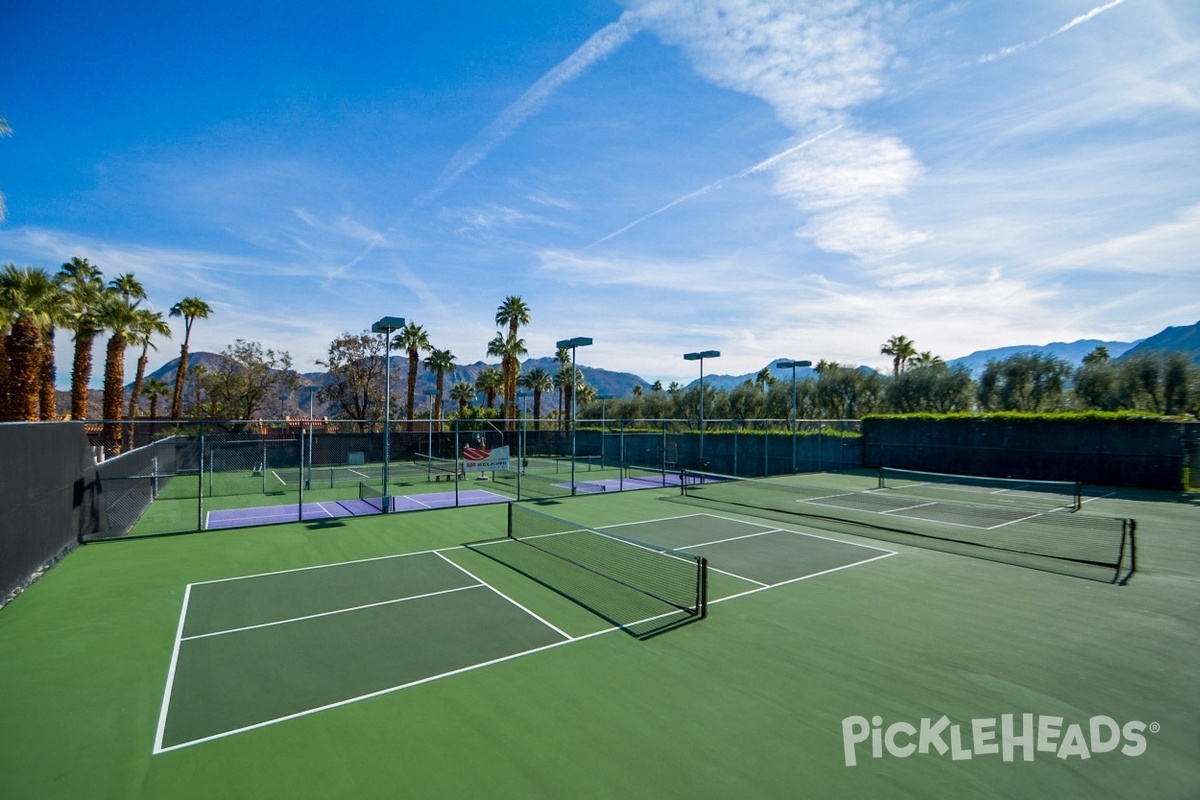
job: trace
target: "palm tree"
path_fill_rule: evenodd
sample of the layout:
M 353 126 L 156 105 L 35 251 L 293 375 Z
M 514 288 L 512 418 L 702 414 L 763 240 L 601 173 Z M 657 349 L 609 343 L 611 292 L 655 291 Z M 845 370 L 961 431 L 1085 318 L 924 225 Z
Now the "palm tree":
M 1082 359 L 1083 365 L 1095 365 L 1107 363 L 1111 358 L 1107 346 L 1102 344 L 1095 348 Z
M 84 259 L 75 257 L 62 265 L 56 279 L 67 295 L 68 319 L 67 327 L 74 331 L 74 353 L 71 377 L 71 419 L 85 419 L 87 415 L 89 386 L 92 369 L 93 343 L 100 330 L 97 318 L 98 306 L 105 290 L 101 271 Z
M 504 379 L 503 389 L 505 398 L 502 412 L 507 420 L 506 427 L 512 428 L 515 423 L 516 396 L 520 370 L 520 357 L 528 352 L 525 341 L 511 332 L 507 337 L 498 332 L 488 345 L 487 355 L 500 357 Z
M 776 384 L 778 379 L 771 371 L 768 365 L 758 372 L 754 380 L 754 385 L 764 391 L 769 391 L 770 387 Z
M 430 353 L 424 361 L 425 367 L 436 375 L 435 383 L 436 393 L 436 408 L 438 417 L 440 420 L 444 393 L 444 374 L 455 369 L 455 356 L 447 349 L 430 348 Z
M 44 335 L 51 322 L 61 295 L 52 277 L 44 269 L 28 267 L 19 269 L 10 263 L 0 271 L 0 328 L 8 328 L 5 338 L 5 353 L 8 367 L 6 385 L 0 391 L 0 395 L 6 398 L 4 418 L 20 421 L 38 421 L 41 383 L 44 361 Z
M 518 353 L 510 347 L 507 359 L 502 361 L 502 372 L 504 376 L 504 417 L 508 420 L 507 427 L 511 429 L 515 425 L 516 411 L 516 391 L 520 367 L 519 356 L 526 353 L 523 341 L 518 338 L 518 329 L 520 325 L 528 325 L 530 321 L 530 308 L 519 296 L 511 295 L 497 309 L 495 319 L 496 325 L 507 325 L 508 331 L 506 342 L 521 342 L 521 349 Z
M 44 299 L 42 349 L 40 357 L 39 382 L 38 391 L 41 421 L 48 421 L 57 418 L 56 398 L 55 333 L 58 326 L 69 324 L 70 318 L 66 296 L 54 278 L 50 276 L 51 284 Z
M 915 365 L 921 367 L 934 367 L 945 366 L 944 360 L 939 356 L 935 355 L 930 351 L 921 351 L 914 361 Z
M 534 407 L 534 430 L 540 430 L 541 400 L 544 392 L 552 391 L 554 387 L 553 379 L 545 369 L 537 367 L 522 375 L 519 381 L 520 385 L 533 393 Z
M 107 455 L 118 455 L 122 450 L 122 430 L 121 426 L 124 376 L 124 358 L 125 350 L 139 324 L 138 301 L 132 301 L 116 293 L 112 293 L 107 296 L 100 309 L 100 321 L 104 329 L 111 333 L 106 348 L 106 357 L 104 369 L 103 412 L 104 427 L 102 441 Z
M 200 298 L 192 296 L 184 298 L 170 309 L 169 314 L 173 317 L 183 317 L 185 321 L 185 337 L 181 348 L 172 401 L 171 416 L 172 420 L 178 420 L 180 416 L 184 382 L 188 369 L 188 358 L 190 338 L 192 327 L 196 319 L 207 319 L 212 310 L 210 306 Z
M 565 406 L 564 400 L 565 396 L 565 383 L 559 381 L 559 376 L 563 375 L 563 370 L 570 367 L 572 360 L 572 356 L 570 348 L 557 348 L 554 359 L 559 368 L 554 378 L 555 382 L 555 387 L 559 389 L 558 403 L 558 407 L 560 418 L 564 412 Z
M 891 337 L 881 348 L 881 354 L 892 356 L 893 360 L 894 375 L 898 375 L 903 369 L 907 361 L 918 355 L 914 342 L 903 335 Z
M 493 409 L 497 394 L 503 390 L 505 377 L 501 371 L 494 368 L 488 367 L 481 371 L 477 377 L 474 385 L 474 389 L 484 392 L 486 399 L 486 408 Z
M 569 364 L 567 366 L 561 367 L 555 377 L 555 382 L 562 393 L 565 402 L 560 409 L 560 417 L 567 420 L 566 429 L 570 431 L 572 402 L 577 388 L 582 384 L 582 375 L 576 366 Z
M 450 394 L 450 398 L 458 402 L 460 415 L 465 412 L 471 400 L 475 398 L 475 388 L 468 382 L 463 380 L 457 382 L 451 387 Z
M 393 346 L 406 351 L 408 356 L 407 389 L 407 401 L 406 412 L 409 431 L 413 429 L 415 389 L 420 358 L 420 353 L 430 351 L 431 347 L 427 332 L 422 326 L 410 322 L 394 337 Z
M 119 293 L 126 301 L 133 300 L 142 300 L 147 299 L 147 295 L 140 281 L 131 273 L 124 273 L 109 281 L 109 287 Z
M 166 397 L 172 392 L 172 387 L 157 377 L 152 377 L 145 380 L 143 387 L 144 392 L 150 397 L 150 419 L 157 419 L 158 405 L 159 396 Z
M 129 343 L 143 347 L 138 360 L 136 375 L 130 399 L 128 416 L 132 420 L 136 415 L 136 411 L 143 386 L 148 359 L 148 349 L 157 349 L 152 342 L 153 335 L 171 337 L 171 330 L 160 312 L 155 312 L 148 309 L 137 309 L 137 323 L 131 332 Z

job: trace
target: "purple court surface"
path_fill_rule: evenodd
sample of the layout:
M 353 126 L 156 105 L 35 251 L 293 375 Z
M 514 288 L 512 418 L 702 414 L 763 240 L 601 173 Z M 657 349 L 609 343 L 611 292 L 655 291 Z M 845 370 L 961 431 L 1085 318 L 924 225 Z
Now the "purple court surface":
M 381 510 L 379 504 L 358 499 L 282 505 L 210 511 L 207 515 L 205 530 L 253 526 L 301 521 L 317 521 L 342 517 L 378 514 Z M 503 502 L 508 502 L 511 498 L 480 489 L 471 489 L 458 492 L 439 492 L 414 495 L 399 495 L 391 497 L 391 511 L 398 512 Z

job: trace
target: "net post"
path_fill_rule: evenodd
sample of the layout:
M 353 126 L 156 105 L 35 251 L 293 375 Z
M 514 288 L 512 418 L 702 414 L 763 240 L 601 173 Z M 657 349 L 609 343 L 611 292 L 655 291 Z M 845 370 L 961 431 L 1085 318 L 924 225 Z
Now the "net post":
M 1082 509 L 1082 482 L 1077 480 L 1074 484 L 1074 504 L 1072 510 L 1077 511 Z
M 877 488 L 882 489 L 886 488 L 885 475 L 885 467 L 881 466 L 878 468 L 877 481 Z
M 698 619 L 704 619 L 707 617 L 708 595 L 708 563 L 707 558 L 701 557 L 698 563 L 699 574 L 697 603 Z
M 514 539 L 513 516 L 513 502 L 506 503 L 507 509 L 507 528 L 506 532 L 507 538 Z

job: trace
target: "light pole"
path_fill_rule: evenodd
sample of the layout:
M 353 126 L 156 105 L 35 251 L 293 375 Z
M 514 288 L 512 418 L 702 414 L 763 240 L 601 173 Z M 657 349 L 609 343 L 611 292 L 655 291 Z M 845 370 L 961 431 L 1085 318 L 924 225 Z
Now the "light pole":
M 793 396 L 792 419 L 792 473 L 795 474 L 797 470 L 796 455 L 797 413 L 797 400 L 796 369 L 810 367 L 812 362 L 808 360 L 779 360 L 775 365 L 778 369 L 792 369 L 792 392 Z
M 576 369 L 576 351 L 578 347 L 593 345 L 593 339 L 588 337 L 576 337 L 571 339 L 561 340 L 556 343 L 556 349 L 570 348 L 572 353 L 571 366 L 571 407 L 570 411 L 571 425 L 571 486 L 572 496 L 576 495 L 575 472 L 576 444 L 576 391 L 578 387 L 578 379 Z
M 391 510 L 390 489 L 390 442 L 389 438 L 390 430 L 390 347 L 393 332 L 405 327 L 405 319 L 398 317 L 383 317 L 372 325 L 371 332 L 376 333 L 383 333 L 385 337 L 385 416 L 384 439 L 383 493 L 381 510 L 385 513 Z
M 699 415 L 700 445 L 699 449 L 700 463 L 702 469 L 706 466 L 703 453 L 704 453 L 704 378 L 703 363 L 705 358 L 715 358 L 721 355 L 719 351 L 713 350 L 689 353 L 684 355 L 684 359 L 690 361 L 700 361 L 700 394 Z
M 433 456 L 432 449 L 432 438 L 434 419 L 434 411 L 435 399 L 439 393 L 435 390 L 425 390 L 425 394 L 429 397 L 428 443 L 427 462 L 427 481 L 432 480 L 432 460 Z
M 311 489 L 313 454 L 314 396 L 319 387 L 315 385 L 307 385 L 301 388 L 309 393 L 309 436 L 308 459 L 308 468 L 306 482 L 306 488 Z
M 518 476 L 525 467 L 525 463 L 527 455 L 528 409 L 528 399 L 534 396 L 534 392 L 518 392 L 516 398 L 521 401 L 521 443 L 519 455 Z

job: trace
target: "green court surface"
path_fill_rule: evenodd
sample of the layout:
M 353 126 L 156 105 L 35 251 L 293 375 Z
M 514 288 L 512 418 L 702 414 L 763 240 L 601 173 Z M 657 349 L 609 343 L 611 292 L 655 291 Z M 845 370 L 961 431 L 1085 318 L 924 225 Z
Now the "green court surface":
M 1124 587 L 867 537 L 863 528 L 820 520 L 772 518 L 681 498 L 677 488 L 568 498 L 531 507 L 603 532 L 705 557 L 709 565 L 708 617 L 648 628 L 635 622 L 662 613 L 661 602 L 506 538 L 506 504 L 93 543 L 79 548 L 0 612 L 0 798 L 596 797 L 601 798 L 1200 798 L 1200 510 L 1195 497 L 1144 492 L 1088 499 L 1082 512 L 1138 519 L 1138 570 Z

